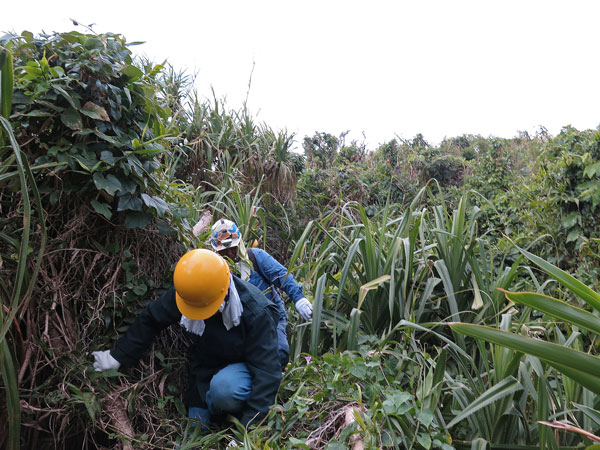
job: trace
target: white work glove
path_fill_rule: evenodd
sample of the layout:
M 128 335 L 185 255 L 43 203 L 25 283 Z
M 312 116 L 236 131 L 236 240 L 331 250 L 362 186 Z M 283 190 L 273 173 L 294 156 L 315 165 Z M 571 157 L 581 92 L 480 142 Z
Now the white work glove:
M 295 306 L 300 315 L 302 319 L 306 321 L 310 321 L 312 317 L 312 309 L 313 311 L 312 305 L 308 299 L 306 298 L 300 298 L 295 304 Z
M 120 363 L 116 359 L 112 357 L 109 350 L 104 351 L 96 351 L 92 353 L 96 361 L 93 364 L 94 369 L 98 372 L 107 371 L 105 370 L 113 369 L 118 370 Z

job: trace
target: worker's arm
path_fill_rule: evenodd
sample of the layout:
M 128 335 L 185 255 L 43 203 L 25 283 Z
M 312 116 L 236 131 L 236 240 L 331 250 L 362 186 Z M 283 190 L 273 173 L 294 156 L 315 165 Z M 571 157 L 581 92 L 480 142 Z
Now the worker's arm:
M 260 249 L 252 249 L 253 252 L 256 258 L 257 263 L 260 267 L 260 271 L 267 281 L 279 289 L 283 290 L 293 301 L 295 303 L 299 300 L 305 297 L 301 286 L 296 281 L 291 272 L 265 251 Z
M 244 426 L 262 420 L 268 412 L 270 407 L 274 404 L 276 396 L 281 380 L 281 368 L 278 351 L 278 341 L 276 329 L 278 314 L 277 308 L 273 303 L 264 306 L 249 318 L 247 326 L 245 361 L 252 378 L 252 390 L 242 414 L 240 421 Z
M 179 322 L 181 318 L 181 314 L 177 307 L 175 299 L 175 290 L 173 286 L 157 300 L 149 304 L 137 317 L 135 321 L 128 329 L 125 335 L 121 336 L 110 353 L 117 361 L 123 365 L 132 365 L 138 361 L 144 351 L 148 349 L 157 335 L 171 324 Z

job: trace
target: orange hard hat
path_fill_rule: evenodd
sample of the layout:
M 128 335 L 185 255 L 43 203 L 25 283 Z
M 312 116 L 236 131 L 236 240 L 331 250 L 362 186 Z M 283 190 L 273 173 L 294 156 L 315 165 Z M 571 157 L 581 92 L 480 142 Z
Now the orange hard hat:
M 176 301 L 178 309 L 184 316 L 194 320 L 203 320 L 209 318 L 217 312 L 227 294 L 230 280 L 229 266 L 223 258 L 216 253 L 205 249 L 194 249 L 183 255 L 175 267 L 174 276 L 174 283 L 176 291 Z

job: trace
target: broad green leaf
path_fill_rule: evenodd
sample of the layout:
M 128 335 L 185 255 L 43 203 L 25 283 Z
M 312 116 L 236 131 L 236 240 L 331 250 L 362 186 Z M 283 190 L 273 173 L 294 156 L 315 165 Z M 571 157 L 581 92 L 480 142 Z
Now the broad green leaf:
M 433 414 L 432 412 L 428 410 L 423 410 L 425 411 L 418 411 L 416 415 L 417 420 L 421 423 L 426 427 L 428 428 L 431 424 L 433 420 Z
M 107 150 L 105 150 L 101 152 L 101 154 L 100 159 L 105 162 L 113 166 L 116 161 L 116 159 L 111 151 Z
M 565 229 L 569 229 L 576 225 L 579 221 L 579 216 L 580 216 L 579 212 L 574 212 L 570 214 L 563 220 L 562 225 Z
M 555 369 L 578 383 L 589 390 L 597 394 L 600 394 L 600 377 L 596 376 L 590 376 L 589 374 L 571 367 L 556 363 L 552 362 L 548 362 L 548 364 L 555 368 Z
M 98 137 L 109 143 L 117 146 L 121 144 L 115 139 L 117 138 L 110 136 L 109 136 L 97 130 L 94 130 L 93 133 Z
M 129 212 L 126 217 L 125 222 L 125 228 L 145 228 L 149 224 L 150 224 L 152 220 L 152 216 L 148 214 L 141 212 Z
M 95 155 L 89 152 L 84 151 L 80 154 L 75 155 L 74 158 L 81 167 L 88 172 L 93 173 L 99 167 L 100 163 L 95 157 Z M 64 153 L 58 156 L 63 156 L 67 157 L 69 156 Z
M 598 334 L 600 334 L 600 319 L 591 313 L 562 301 L 542 294 L 529 292 L 510 292 L 500 289 L 510 301 L 528 306 L 534 309 L 548 314 L 558 319 L 578 326 Z
M 101 172 L 95 172 L 93 176 L 94 183 L 99 190 L 105 190 L 109 195 L 114 196 L 117 191 L 121 189 L 121 184 L 119 180 L 115 175 L 109 174 L 105 177 Z
M 138 211 L 138 212 L 142 210 L 142 202 L 139 198 L 133 197 L 128 194 L 119 198 L 119 202 L 117 207 L 117 211 L 123 211 L 127 210 Z
M 584 176 L 586 176 L 592 179 L 595 175 L 600 174 L 600 162 L 596 162 L 596 163 L 590 165 L 584 168 Z
M 79 110 L 80 108 L 80 104 L 79 99 L 78 97 L 74 97 L 70 94 L 63 88 L 56 83 L 53 83 L 52 87 L 64 97 L 75 110 Z
M 431 437 L 427 434 L 426 434 L 421 433 L 417 435 L 417 440 L 421 446 L 422 446 L 427 450 L 431 448 Z
M 132 65 L 127 65 L 122 69 L 122 73 L 129 78 L 129 82 L 132 82 L 137 80 L 143 76 L 143 72 L 137 67 Z
M 49 117 L 53 115 L 52 113 L 48 111 L 38 110 L 32 110 L 31 112 L 19 114 L 22 116 L 25 117 Z
M 567 243 L 577 241 L 582 234 L 579 228 L 575 228 L 568 233 L 566 240 Z
M 91 200 L 91 204 L 94 210 L 105 217 L 106 219 L 110 220 L 112 216 L 112 213 L 110 209 L 110 205 L 106 204 L 107 203 L 102 203 L 96 200 Z
M 137 185 L 135 181 L 129 178 L 128 178 L 121 176 L 119 178 L 121 185 L 121 190 L 120 192 L 124 194 L 131 194 L 135 193 L 137 189 Z
M 173 235 L 177 233 L 177 231 L 173 228 L 169 226 L 169 224 L 162 220 L 157 220 L 156 224 L 158 230 L 160 234 L 169 235 Z
M 147 206 L 155 209 L 161 218 L 165 212 L 169 210 L 168 204 L 162 199 L 156 196 L 150 196 L 142 192 L 142 198 L 144 202 Z
M 81 117 L 79 113 L 73 108 L 69 108 L 61 114 L 61 120 L 65 126 L 73 130 L 81 130 L 83 126 Z
M 80 109 L 81 113 L 93 119 L 104 121 L 111 121 L 105 109 L 102 107 L 90 101 L 87 101 L 81 110 Z

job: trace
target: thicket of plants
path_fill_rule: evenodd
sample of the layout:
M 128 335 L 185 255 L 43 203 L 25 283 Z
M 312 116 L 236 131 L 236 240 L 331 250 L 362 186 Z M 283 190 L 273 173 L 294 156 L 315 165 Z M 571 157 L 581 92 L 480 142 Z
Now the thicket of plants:
M 135 58 L 122 35 L 73 32 L 38 36 L 28 32 L 0 38 L 0 297 L 0 446 L 7 448 L 223 448 L 234 438 L 247 448 L 507 448 L 583 448 L 597 440 L 600 418 L 597 347 L 598 321 L 598 217 L 600 205 L 600 131 L 565 128 L 555 138 L 543 130 L 509 139 L 464 135 L 431 146 L 421 134 L 410 140 L 393 139 L 374 149 L 322 131 L 302 139 L 259 122 L 243 107 L 231 110 L 223 100 L 200 100 L 193 90 L 193 78 L 169 66 Z M 314 302 L 313 324 L 301 323 L 292 307 L 288 331 L 293 355 L 271 413 L 260 426 L 247 431 L 234 421 L 229 427 L 202 432 L 186 419 L 184 392 L 186 335 L 177 328 L 162 334 L 136 368 L 99 374 L 92 370 L 90 351 L 109 348 L 142 308 L 171 283 L 173 265 L 186 249 L 205 246 L 205 235 L 195 237 L 191 227 L 202 217 L 232 217 L 248 241 L 255 240 L 289 267 Z M 292 151 L 297 141 L 303 153 Z

